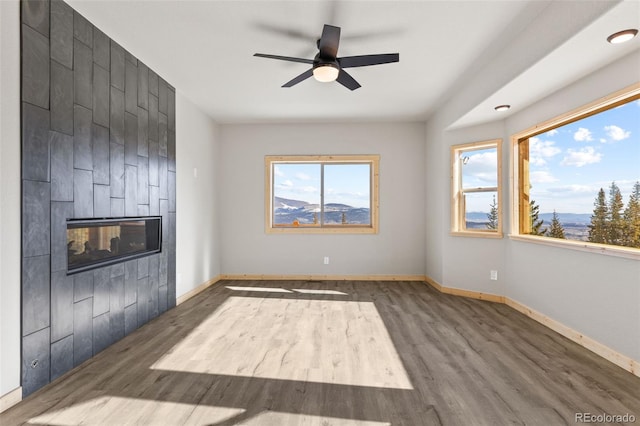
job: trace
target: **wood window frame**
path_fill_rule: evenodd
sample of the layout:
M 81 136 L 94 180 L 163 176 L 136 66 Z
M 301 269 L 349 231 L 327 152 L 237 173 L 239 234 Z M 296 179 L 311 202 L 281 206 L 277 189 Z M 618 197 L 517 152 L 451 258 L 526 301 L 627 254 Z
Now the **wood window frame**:
M 492 139 L 483 141 L 455 145 L 451 146 L 451 162 L 450 166 L 451 192 L 451 235 L 456 236 L 478 237 L 489 238 L 503 238 L 502 225 L 502 207 L 503 203 L 501 193 L 502 189 L 502 139 Z M 495 148 L 497 157 L 496 169 L 497 186 L 467 190 L 463 190 L 462 185 L 462 170 L 459 158 L 462 153 Z M 466 228 L 464 193 L 481 192 L 483 191 L 495 191 L 497 195 L 496 202 L 497 202 L 498 220 L 496 229 L 468 229 Z
M 529 194 L 529 139 L 552 130 L 632 101 L 640 99 L 640 82 L 616 92 L 522 131 L 511 136 L 510 186 L 512 196 L 511 209 L 511 224 L 509 236 L 510 239 L 608 255 L 640 260 L 640 250 L 635 248 L 573 240 L 566 240 L 538 235 L 530 235 L 529 204 L 530 199 Z
M 267 234 L 377 234 L 379 230 L 379 169 L 380 155 L 270 155 L 265 157 L 265 230 Z M 273 175 L 273 166 L 279 163 L 313 163 L 336 164 L 356 164 L 361 163 L 370 165 L 370 209 L 371 225 L 350 224 L 344 225 L 304 226 L 273 226 L 273 202 L 274 198 L 273 187 L 274 182 Z

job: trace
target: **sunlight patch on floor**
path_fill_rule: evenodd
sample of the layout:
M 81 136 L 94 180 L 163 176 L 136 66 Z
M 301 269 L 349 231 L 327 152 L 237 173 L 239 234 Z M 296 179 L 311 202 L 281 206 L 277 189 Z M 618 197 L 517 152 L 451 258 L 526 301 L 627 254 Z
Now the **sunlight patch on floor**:
M 159 359 L 151 368 L 175 371 L 248 377 L 399 389 L 412 389 L 412 385 L 383 321 L 373 302 L 243 297 L 230 297 L 184 339 Z
M 329 295 L 347 295 L 349 294 L 339 291 L 335 290 L 315 289 L 293 289 L 294 292 L 305 294 Z
M 325 417 L 281 412 L 265 411 L 244 422 L 240 422 L 239 425 L 246 426 L 337 426 L 390 426 L 391 424 L 387 422 L 365 421 L 341 418 Z
M 225 288 L 236 291 L 260 292 L 277 293 L 292 293 L 292 291 L 281 288 L 258 287 L 252 287 L 232 286 L 225 286 Z
M 144 424 L 148 425 L 193 424 L 216 424 L 230 419 L 243 413 L 245 409 L 210 406 L 200 406 L 191 404 L 112 396 L 100 396 L 65 408 L 48 410 L 45 414 L 30 419 L 26 424 L 61 426 L 82 425 L 137 425 Z M 203 421 L 198 422 L 192 415 L 197 407 L 197 417 Z

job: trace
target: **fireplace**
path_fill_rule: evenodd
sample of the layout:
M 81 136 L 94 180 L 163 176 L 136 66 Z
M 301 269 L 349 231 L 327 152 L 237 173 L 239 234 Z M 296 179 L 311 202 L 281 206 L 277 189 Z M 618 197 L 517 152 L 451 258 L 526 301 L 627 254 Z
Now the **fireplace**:
M 67 222 L 67 275 L 150 255 L 161 251 L 161 216 L 141 217 L 69 220 Z

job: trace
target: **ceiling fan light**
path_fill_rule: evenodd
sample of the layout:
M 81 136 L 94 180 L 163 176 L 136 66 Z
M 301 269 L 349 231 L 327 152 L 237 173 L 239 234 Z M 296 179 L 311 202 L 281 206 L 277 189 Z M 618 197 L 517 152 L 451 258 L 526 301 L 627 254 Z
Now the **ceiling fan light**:
M 629 29 L 627 30 L 619 31 L 607 37 L 607 41 L 612 44 L 618 44 L 623 43 L 632 39 L 637 35 L 638 31 L 637 29 Z
M 327 64 L 318 66 L 313 69 L 313 74 L 315 79 L 320 82 L 328 82 L 335 81 L 339 74 L 339 69 L 331 64 Z

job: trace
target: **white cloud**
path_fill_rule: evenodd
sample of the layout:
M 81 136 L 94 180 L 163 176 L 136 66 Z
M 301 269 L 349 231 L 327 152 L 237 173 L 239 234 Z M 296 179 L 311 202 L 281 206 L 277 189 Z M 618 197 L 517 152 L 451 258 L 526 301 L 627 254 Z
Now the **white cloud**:
M 549 131 L 545 134 L 549 136 L 554 136 L 554 135 L 558 134 L 558 130 L 557 129 L 553 129 Z
M 568 185 L 561 186 L 548 188 L 547 190 L 552 193 L 558 193 L 581 194 L 596 194 L 599 188 L 592 185 L 585 185 L 572 184 Z
M 542 166 L 546 164 L 546 159 L 550 158 L 560 153 L 561 153 L 561 149 L 555 146 L 555 142 L 551 141 L 543 141 L 538 138 L 534 137 L 530 139 L 530 143 L 529 147 L 530 155 L 530 164 L 537 166 Z
M 286 176 L 285 175 L 283 171 L 277 166 L 274 166 L 274 172 L 275 176 L 282 177 Z
M 485 152 L 470 155 L 467 162 L 463 167 L 463 179 L 465 179 L 465 184 L 472 184 L 466 181 L 467 178 L 473 178 L 483 182 L 495 182 L 497 175 L 496 176 L 497 164 L 497 152 L 495 151 Z
M 497 151 L 490 151 L 492 152 L 487 152 L 470 155 L 468 161 L 466 165 L 469 166 L 487 166 L 493 168 L 497 167 Z
M 293 186 L 293 182 L 290 180 L 286 180 L 280 183 L 281 188 L 282 187 L 287 188 L 292 188 Z
M 630 137 L 631 133 L 630 131 L 626 131 L 623 129 L 615 125 L 611 125 L 609 126 L 605 126 L 604 129 L 607 133 L 607 136 L 613 141 L 620 141 L 626 139 Z
M 316 187 L 310 186 L 306 186 L 302 188 L 301 187 L 301 192 L 308 193 L 312 193 L 319 192 L 318 188 Z
M 313 179 L 308 175 L 304 173 L 300 172 L 298 173 L 296 173 L 295 177 L 300 180 L 304 180 L 305 181 Z
M 568 149 L 566 154 L 561 163 L 561 165 L 581 167 L 588 164 L 599 163 L 603 155 L 601 153 L 597 153 L 594 148 L 589 146 L 578 150 Z
M 533 183 L 550 183 L 558 181 L 558 179 L 553 176 L 550 172 L 546 171 L 535 171 L 530 173 L 530 182 Z
M 577 141 L 589 141 L 593 140 L 592 134 L 590 130 L 589 129 L 580 127 L 574 134 L 574 139 Z

